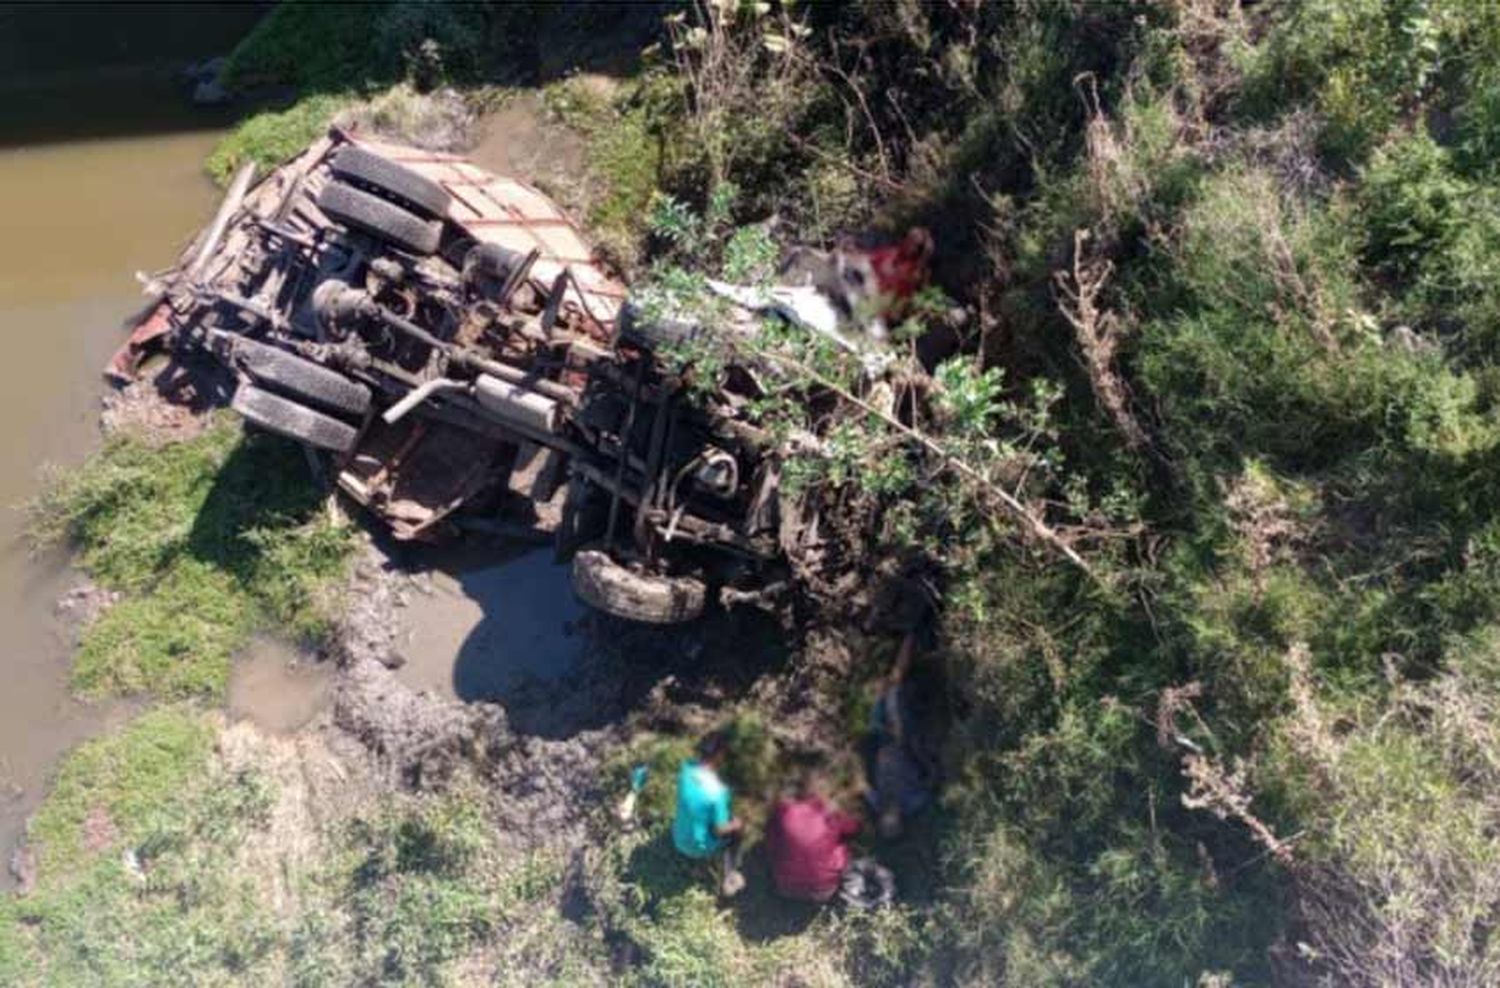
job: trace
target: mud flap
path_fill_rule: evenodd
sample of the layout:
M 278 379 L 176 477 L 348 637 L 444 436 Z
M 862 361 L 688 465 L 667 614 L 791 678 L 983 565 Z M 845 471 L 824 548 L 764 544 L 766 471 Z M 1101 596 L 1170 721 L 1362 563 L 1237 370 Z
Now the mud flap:
M 162 340 L 172 329 L 170 304 L 163 299 L 158 301 L 149 312 L 135 327 L 126 342 L 115 353 L 105 370 L 105 376 L 113 383 L 124 386 L 137 380 L 141 366 L 147 358 L 163 350 Z

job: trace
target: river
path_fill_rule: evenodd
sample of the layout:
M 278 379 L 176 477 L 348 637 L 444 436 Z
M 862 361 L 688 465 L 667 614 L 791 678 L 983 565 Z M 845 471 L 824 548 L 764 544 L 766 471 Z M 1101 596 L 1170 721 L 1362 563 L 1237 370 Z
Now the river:
M 33 560 L 25 542 L 24 504 L 35 495 L 44 464 L 74 464 L 97 445 L 101 366 L 122 339 L 122 320 L 143 304 L 133 272 L 164 266 L 211 213 L 218 195 L 200 166 L 229 120 L 227 111 L 204 111 L 187 103 L 174 72 L 185 62 L 223 51 L 256 19 L 257 8 L 195 4 L 188 7 L 57 6 L 44 9 L 0 8 L 0 332 L 7 375 L 0 391 L 0 684 L 0 866 L 8 855 L 59 758 L 69 747 L 126 716 L 121 704 L 84 705 L 68 696 L 69 640 L 54 611 L 57 598 L 73 578 L 61 553 Z

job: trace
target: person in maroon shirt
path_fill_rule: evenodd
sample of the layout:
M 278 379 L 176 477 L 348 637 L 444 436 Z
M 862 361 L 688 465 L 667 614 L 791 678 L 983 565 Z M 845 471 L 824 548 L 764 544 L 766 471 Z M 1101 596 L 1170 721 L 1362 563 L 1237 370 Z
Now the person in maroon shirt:
M 780 798 L 773 808 L 766 832 L 766 841 L 776 890 L 787 898 L 821 903 L 830 901 L 838 892 L 845 872 L 850 867 L 851 855 L 846 842 L 860 830 L 859 820 L 837 810 L 822 795 L 821 781 L 817 773 L 807 773 L 793 796 Z

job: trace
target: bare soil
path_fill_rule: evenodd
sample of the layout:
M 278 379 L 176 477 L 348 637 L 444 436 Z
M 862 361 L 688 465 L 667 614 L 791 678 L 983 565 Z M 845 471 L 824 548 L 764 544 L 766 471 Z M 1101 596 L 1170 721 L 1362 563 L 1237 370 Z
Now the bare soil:
M 190 439 L 201 433 L 206 426 L 208 411 L 227 402 L 233 388 L 232 381 L 224 370 L 206 359 L 181 361 L 163 356 L 150 360 L 140 379 L 123 388 L 111 390 L 104 395 L 100 421 L 104 435 L 128 434 L 154 446 Z
M 538 187 L 568 207 L 577 205 L 587 172 L 586 141 L 577 132 L 549 118 L 540 92 L 528 91 L 513 95 L 498 108 L 481 119 L 476 131 L 481 136 L 469 155 L 476 165 L 498 174 L 513 176 Z
M 98 586 L 86 578 L 80 578 L 76 584 L 60 596 L 55 605 L 55 611 L 61 625 L 65 629 L 70 640 L 76 646 L 84 631 L 115 604 L 122 597 L 121 593 Z

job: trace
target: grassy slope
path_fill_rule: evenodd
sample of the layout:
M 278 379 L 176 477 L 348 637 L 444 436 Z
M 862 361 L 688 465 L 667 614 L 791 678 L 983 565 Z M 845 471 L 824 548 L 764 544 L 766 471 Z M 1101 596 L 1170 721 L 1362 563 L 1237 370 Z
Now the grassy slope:
M 486 794 L 472 785 L 426 799 L 298 792 L 310 773 L 327 773 L 328 753 L 311 755 L 319 764 L 290 763 L 263 740 L 246 749 L 242 734 L 233 760 L 214 753 L 223 721 L 188 708 L 170 707 L 145 714 L 111 737 L 87 743 L 65 760 L 51 793 L 34 818 L 29 846 L 37 862 L 35 886 L 24 896 L 0 899 L 0 982 L 18 986 L 213 984 L 253 986 L 268 983 L 426 985 L 452 982 L 455 964 L 488 947 L 500 984 L 529 984 L 544 951 L 561 984 L 575 984 L 590 971 L 594 949 L 538 903 L 556 893 L 563 862 L 541 857 L 520 861 L 500 854 L 484 812 Z M 523 934 L 530 944 L 524 976 L 498 962 Z M 314 811 L 287 834 L 281 817 Z M 309 809 L 306 799 L 328 800 Z
M 916 971 L 982 983 L 1179 983 L 1210 974 L 1254 983 L 1272 978 L 1270 945 L 1289 936 L 1306 944 L 1304 975 L 1365 982 L 1457 972 L 1483 980 L 1497 972 L 1492 820 L 1496 737 L 1494 513 L 1488 496 L 1497 447 L 1494 271 L 1500 248 L 1488 211 L 1462 208 L 1500 192 L 1492 163 L 1496 77 L 1485 54 L 1500 25 L 1488 7 L 1370 2 L 1259 10 L 1254 28 L 1239 16 L 1134 15 L 1090 5 L 1018 5 L 965 15 L 866 8 L 821 26 L 870 44 L 862 78 L 840 76 L 848 117 L 831 117 L 821 83 L 790 77 L 756 38 L 778 25 L 739 24 L 748 44 L 702 55 L 750 67 L 746 86 L 717 69 L 668 146 L 690 149 L 660 166 L 660 188 L 712 216 L 715 174 L 737 183 L 736 220 L 767 216 L 815 236 L 824 215 L 825 163 L 864 180 L 865 206 L 935 225 L 946 283 L 995 315 L 993 359 L 1014 384 L 996 397 L 962 368 L 938 377 L 948 442 L 973 458 L 994 455 L 965 432 L 965 406 L 999 449 L 1045 451 L 1029 470 L 1032 494 L 1053 498 L 1058 523 L 1148 528 L 1152 542 L 1103 542 L 1090 551 L 1115 588 L 1106 594 L 987 537 L 952 490 L 904 488 L 884 504 L 918 526 L 867 532 L 873 553 L 938 552 L 953 582 L 945 634 L 949 672 L 966 712 L 956 726 L 952 897 L 917 925 L 932 937 Z M 1056 300 L 1081 228 L 1085 253 L 1112 264 L 1101 303 L 1123 331 L 1120 354 L 1105 367 L 1157 451 L 1155 460 L 1130 455 L 1100 404 Z M 729 251 L 679 213 L 659 213 L 657 282 L 676 292 Z M 837 488 L 851 474 L 874 490 L 890 444 L 852 426 L 814 480 Z M 1196 698 L 1178 706 L 1178 728 L 1206 755 L 1193 761 L 1152 727 L 1173 688 L 1190 682 Z M 617 98 L 614 110 L 658 128 L 671 119 L 640 90 Z M 1039 385 L 1067 396 L 1040 421 L 1014 410 Z M 1420 852 L 1407 838 L 1438 805 L 1452 825 Z M 1298 838 L 1290 866 L 1270 855 L 1250 824 Z M 797 140 L 766 140 L 760 126 L 776 114 Z M 803 426 L 797 406 L 770 413 Z

